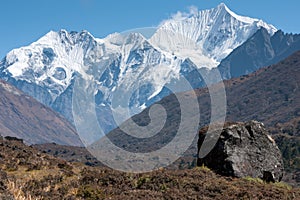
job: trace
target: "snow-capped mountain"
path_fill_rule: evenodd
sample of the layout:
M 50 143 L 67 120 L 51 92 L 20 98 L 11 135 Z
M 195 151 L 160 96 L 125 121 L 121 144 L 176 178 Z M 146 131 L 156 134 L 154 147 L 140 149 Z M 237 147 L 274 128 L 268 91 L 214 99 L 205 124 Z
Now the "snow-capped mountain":
M 50 106 L 72 121 L 72 93 L 75 77 L 79 76 L 95 84 L 94 89 L 95 97 L 95 101 L 98 106 L 100 117 L 106 126 L 115 127 L 114 122 L 111 118 L 111 99 L 113 95 L 121 94 L 125 94 L 138 84 L 142 87 L 136 90 L 132 96 L 129 103 L 122 107 L 132 107 L 132 114 L 138 113 L 147 106 L 153 103 L 164 86 L 169 83 L 174 79 L 179 79 L 180 71 L 180 66 L 183 61 L 168 53 L 164 53 L 154 48 L 140 33 L 131 33 L 127 35 L 113 34 L 103 39 L 96 39 L 91 34 L 86 31 L 79 33 L 62 30 L 58 32 L 50 32 L 40 39 L 27 47 L 23 47 L 10 51 L 1 63 L 1 77 L 17 86 L 22 90 L 36 98 L 43 103 Z
M 236 15 L 222 3 L 218 7 L 208 10 L 193 12 L 175 17 L 162 22 L 152 37 L 146 38 L 140 33 L 119 34 L 115 33 L 101 39 L 95 38 L 88 31 L 76 32 L 68 32 L 64 29 L 57 32 L 52 31 L 30 45 L 13 50 L 7 54 L 0 64 L 0 77 L 6 80 L 43 103 L 50 106 L 62 114 L 72 122 L 72 95 L 76 76 L 93 83 L 93 87 L 98 118 L 105 133 L 117 126 L 111 114 L 118 111 L 121 115 L 119 122 L 147 107 L 170 93 L 170 87 L 173 93 L 191 88 L 181 87 L 181 79 L 193 77 L 191 81 L 192 88 L 203 85 L 203 78 L 194 76 L 193 71 L 200 68 L 210 69 L 217 66 L 231 51 L 244 42 L 253 34 L 263 26 L 270 34 L 274 34 L 276 28 L 259 20 Z M 123 112 L 128 106 L 131 112 L 123 115 Z M 118 100 L 111 100 L 121 94 L 124 95 Z
M 51 95 L 51 102 L 53 102 L 70 84 L 75 71 L 86 77 L 86 71 L 84 61 L 96 62 L 96 60 L 91 60 L 93 55 L 102 57 L 103 51 L 102 47 L 88 32 L 84 31 L 80 33 L 73 32 L 69 33 L 64 30 L 57 32 L 51 31 L 37 41 L 28 46 L 13 50 L 7 54 L 2 64 L 4 64 L 5 68 L 4 72 L 8 75 L 17 80 L 22 80 L 44 87 L 46 87 Z
M 150 40 L 154 44 L 158 46 L 162 49 L 174 53 L 178 56 L 191 59 L 198 67 L 212 68 L 217 66 L 221 61 L 223 59 L 237 47 L 243 43 L 259 29 L 263 26 L 272 36 L 277 30 L 275 27 L 266 23 L 261 20 L 237 15 L 233 12 L 223 3 L 213 9 L 200 11 L 195 10 L 190 13 L 179 13 L 171 19 L 164 21 Z

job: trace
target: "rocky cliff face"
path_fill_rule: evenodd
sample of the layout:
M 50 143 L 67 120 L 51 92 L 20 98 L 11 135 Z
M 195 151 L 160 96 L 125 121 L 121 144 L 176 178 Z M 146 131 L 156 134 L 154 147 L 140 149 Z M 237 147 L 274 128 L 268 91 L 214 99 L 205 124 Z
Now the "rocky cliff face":
M 280 151 L 275 142 L 268 133 L 263 124 L 256 121 L 252 121 L 245 123 L 232 123 L 226 125 L 221 134 L 217 143 L 211 152 L 203 158 L 198 158 L 197 166 L 203 165 L 207 166 L 220 174 L 237 177 L 245 177 L 249 176 L 257 178 L 261 178 L 266 181 L 269 182 L 281 181 L 283 174 L 283 162 Z M 204 127 L 199 133 L 198 150 L 202 147 L 204 139 L 206 136 L 206 131 Z

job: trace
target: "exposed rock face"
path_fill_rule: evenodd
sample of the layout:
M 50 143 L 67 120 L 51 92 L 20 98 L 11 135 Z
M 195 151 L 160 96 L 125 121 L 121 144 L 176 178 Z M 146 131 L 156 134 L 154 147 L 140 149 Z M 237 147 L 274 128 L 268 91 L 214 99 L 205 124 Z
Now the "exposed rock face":
M 218 141 L 214 148 L 208 155 L 203 158 L 198 158 L 197 166 L 205 165 L 222 175 L 238 177 L 243 177 L 250 176 L 256 178 L 260 178 L 268 182 L 281 181 L 283 174 L 283 163 L 281 154 L 274 140 L 269 135 L 263 124 L 256 121 L 252 121 L 244 123 L 235 123 L 227 124 L 223 129 Z M 207 129 L 204 128 L 199 131 L 198 150 L 201 146 L 205 137 Z

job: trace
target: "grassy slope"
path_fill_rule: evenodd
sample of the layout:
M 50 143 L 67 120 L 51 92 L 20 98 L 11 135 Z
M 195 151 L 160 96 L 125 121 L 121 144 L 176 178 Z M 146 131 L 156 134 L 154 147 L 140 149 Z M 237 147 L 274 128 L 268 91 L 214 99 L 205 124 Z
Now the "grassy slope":
M 34 148 L 17 141 L 8 141 L 0 138 L 0 198 L 5 199 L 5 197 L 13 196 L 17 199 L 115 199 L 293 199 L 300 198 L 300 188 L 292 188 L 286 184 L 280 183 L 271 184 L 263 183 L 261 180 L 248 178 L 240 179 L 224 177 L 217 175 L 205 167 L 200 167 L 187 170 L 167 170 L 163 169 L 149 173 L 139 174 L 125 173 L 116 171 L 102 167 L 89 167 L 79 163 L 69 163 L 40 152 Z

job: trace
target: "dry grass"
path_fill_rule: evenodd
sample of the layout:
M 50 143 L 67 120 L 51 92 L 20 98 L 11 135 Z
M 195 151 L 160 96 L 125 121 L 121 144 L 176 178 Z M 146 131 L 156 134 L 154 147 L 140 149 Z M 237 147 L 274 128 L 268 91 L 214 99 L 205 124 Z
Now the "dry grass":
M 13 196 L 15 200 L 40 199 L 58 200 L 65 199 L 154 199 L 243 199 L 300 199 L 300 189 L 291 187 L 283 183 L 267 184 L 250 178 L 240 179 L 219 176 L 205 166 L 197 167 L 192 169 L 176 170 L 160 169 L 150 173 L 139 174 L 125 173 L 102 167 L 91 167 L 78 163 L 69 163 L 45 154 L 42 154 L 38 151 L 19 142 L 0 140 L 0 150 L 1 156 L 0 169 L 4 182 L 0 179 L 0 186 L 2 181 L 9 195 Z M 6 168 L 7 163 L 14 166 L 13 170 Z

